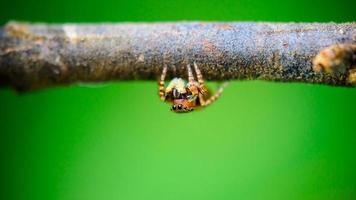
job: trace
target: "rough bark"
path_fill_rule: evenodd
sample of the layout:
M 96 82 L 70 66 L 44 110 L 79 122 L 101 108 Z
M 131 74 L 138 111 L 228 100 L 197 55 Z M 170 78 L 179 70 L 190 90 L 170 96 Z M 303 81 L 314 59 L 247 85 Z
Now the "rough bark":
M 273 23 L 233 22 L 229 23 L 201 22 L 153 23 L 84 24 L 32 24 L 11 22 L 0 29 L 0 86 L 12 86 L 19 90 L 36 89 L 49 86 L 68 84 L 76 82 L 90 82 L 116 80 L 156 80 L 164 65 L 168 65 L 168 78 L 175 76 L 186 77 L 186 64 L 196 62 L 200 67 L 205 78 L 209 80 L 258 79 L 289 82 L 293 81 L 343 86 L 355 85 L 356 23 Z M 341 49 L 341 53 L 337 53 L 336 49 Z M 334 63 L 335 58 L 341 60 Z M 332 67 L 328 68 L 328 64 L 332 63 Z

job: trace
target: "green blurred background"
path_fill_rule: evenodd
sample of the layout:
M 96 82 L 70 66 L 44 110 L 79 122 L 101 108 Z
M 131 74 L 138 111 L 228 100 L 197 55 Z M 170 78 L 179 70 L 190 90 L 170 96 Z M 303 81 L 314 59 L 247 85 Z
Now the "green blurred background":
M 20 95 L 10 89 L 0 89 L 0 195 L 0 199 L 49 200 L 53 199 L 66 200 L 118 199 L 127 200 L 161 200 L 260 199 L 356 199 L 356 119 L 356 89 L 292 83 L 277 83 L 257 81 L 233 81 L 218 101 L 204 110 L 180 115 L 169 112 L 169 104 L 162 103 L 158 100 L 156 81 L 136 81 L 51 88 Z M 132 21 L 172 21 L 181 20 L 254 21 L 343 22 L 356 20 L 356 1 L 304 0 L 292 2 L 272 0 L 265 1 L 243 0 L 217 0 L 205 1 L 175 0 L 86 1 L 54 0 L 45 1 L 1 0 L 0 19 L 1 26 L 10 20 L 53 22 L 109 22 Z

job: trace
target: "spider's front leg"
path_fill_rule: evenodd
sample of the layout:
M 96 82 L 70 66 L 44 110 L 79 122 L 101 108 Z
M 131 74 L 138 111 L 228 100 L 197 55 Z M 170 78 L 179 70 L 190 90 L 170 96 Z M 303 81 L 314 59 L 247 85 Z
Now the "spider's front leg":
M 188 96 L 189 101 L 191 101 L 191 102 L 195 100 L 198 96 L 199 92 L 199 84 L 195 81 L 194 76 L 191 69 L 190 65 L 188 63 L 187 67 L 188 75 L 188 81 L 189 81 L 187 85 L 188 90 L 191 92 L 191 95 Z
M 165 101 L 166 97 L 166 93 L 164 83 L 165 78 L 167 71 L 167 67 L 166 64 L 163 68 L 163 69 L 160 79 L 158 83 L 159 87 L 159 96 L 162 101 Z
M 202 106 L 206 106 L 212 103 L 218 99 L 221 95 L 224 89 L 227 85 L 228 83 L 226 82 L 222 84 L 214 94 L 208 97 L 207 98 L 208 91 L 205 85 L 205 83 L 202 75 L 196 63 L 194 61 L 195 72 L 196 70 L 197 77 L 199 84 L 199 100 Z
M 194 66 L 198 81 L 199 85 L 199 90 L 201 94 L 202 92 L 203 96 L 208 93 L 208 91 L 205 85 L 205 83 L 202 75 L 200 70 L 195 62 L 194 61 Z
M 221 95 L 224 89 L 228 84 L 228 82 L 224 82 L 213 95 L 206 99 L 204 97 L 200 92 L 199 97 L 199 99 L 201 103 L 202 106 L 207 106 L 216 101 Z

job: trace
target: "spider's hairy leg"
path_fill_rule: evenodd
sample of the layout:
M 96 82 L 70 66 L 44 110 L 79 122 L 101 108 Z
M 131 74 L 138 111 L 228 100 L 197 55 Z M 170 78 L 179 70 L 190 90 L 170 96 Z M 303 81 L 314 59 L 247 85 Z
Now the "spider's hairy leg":
M 194 61 L 194 66 L 198 81 L 199 85 L 200 92 L 203 94 L 206 94 L 207 92 L 207 88 L 206 88 L 204 80 L 200 70 L 195 62 Z
M 159 96 L 162 101 L 165 101 L 166 97 L 166 95 L 164 83 L 165 78 L 167 71 L 167 67 L 166 64 L 163 68 L 162 73 L 160 79 L 158 83 L 159 87 Z
M 203 94 L 199 93 L 198 98 L 199 96 L 199 101 L 201 106 L 205 106 L 206 104 L 206 102 Z
M 188 76 L 188 80 L 191 85 L 194 81 L 195 83 L 195 81 L 191 68 L 189 63 L 187 66 Z
M 194 78 L 194 77 L 193 73 L 189 64 L 187 65 L 188 77 L 188 81 L 189 81 L 187 85 L 187 87 L 192 94 L 193 95 L 189 98 L 192 100 L 196 99 L 196 96 L 197 98 L 199 92 L 198 89 L 198 85 Z
M 202 94 L 199 95 L 199 99 L 202 106 L 207 106 L 209 105 L 218 99 L 221 95 L 224 89 L 228 84 L 228 82 L 224 82 L 218 89 L 214 94 L 207 99 L 205 100 Z

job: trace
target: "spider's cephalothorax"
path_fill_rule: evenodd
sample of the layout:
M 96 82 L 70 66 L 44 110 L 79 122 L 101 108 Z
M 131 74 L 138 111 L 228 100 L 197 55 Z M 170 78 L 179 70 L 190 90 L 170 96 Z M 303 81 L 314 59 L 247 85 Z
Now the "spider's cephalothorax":
M 221 94 L 225 85 L 224 83 L 217 91 L 213 96 L 209 93 L 206 87 L 201 73 L 195 62 L 194 67 L 197 78 L 197 82 L 194 77 L 193 73 L 189 64 L 187 65 L 188 77 L 188 83 L 186 84 L 184 80 L 180 78 L 175 78 L 170 81 L 169 85 L 165 88 L 164 84 L 164 80 L 167 72 L 167 66 L 164 66 L 161 77 L 159 81 L 159 96 L 162 101 L 169 101 L 173 103 L 171 110 L 177 113 L 184 113 L 193 111 L 197 107 L 206 106 L 210 104 L 216 100 Z

